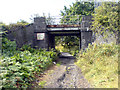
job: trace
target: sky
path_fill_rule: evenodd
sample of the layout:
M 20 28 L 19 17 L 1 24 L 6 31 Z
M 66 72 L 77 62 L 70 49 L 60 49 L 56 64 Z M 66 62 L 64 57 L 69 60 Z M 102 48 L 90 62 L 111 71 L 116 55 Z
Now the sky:
M 20 19 L 24 20 L 28 22 L 31 22 L 30 17 L 31 19 L 34 15 L 35 14 L 39 14 L 41 17 L 43 14 L 44 12 L 46 16 L 47 15 L 50 13 L 51 16 L 59 16 L 60 14 L 60 10 L 63 10 L 64 8 L 64 6 L 68 6 L 69 8 L 69 4 L 70 5 L 74 2 L 76 1 L 74 0 L 0 0 L 0 22 L 7 23 L 5 24 L 13 23 L 17 23 L 15 22 L 20 21 Z
M 51 16 L 58 16 L 60 15 L 60 11 L 64 9 L 64 6 L 70 7 L 68 6 L 73 4 L 71 3 L 73 3 L 77 0 L 0 0 L 0 22 L 2 22 L 6 24 L 15 23 L 18 21 L 23 20 L 24 20 L 30 23 L 30 22 L 34 21 L 29 19 L 32 18 L 33 18 L 35 14 L 37 14 L 41 16 L 43 16 L 43 14 L 44 12 L 46 16 L 50 13 Z

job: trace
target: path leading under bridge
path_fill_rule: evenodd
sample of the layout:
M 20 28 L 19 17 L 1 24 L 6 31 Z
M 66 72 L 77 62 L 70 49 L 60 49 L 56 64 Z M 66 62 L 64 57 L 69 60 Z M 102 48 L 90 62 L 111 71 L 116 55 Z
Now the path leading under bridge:
M 74 64 L 75 60 L 75 57 L 74 57 L 68 53 L 61 53 L 60 59 L 59 57 L 57 60 L 57 62 L 53 63 L 56 65 L 54 65 L 47 70 L 41 75 L 39 75 L 41 76 L 37 78 L 33 85 L 34 88 L 50 88 L 48 89 L 53 88 L 90 88 L 92 87 L 84 77 L 82 73 L 81 72 L 80 68 L 76 65 Z M 43 82 L 43 84 L 39 84 L 42 82 Z

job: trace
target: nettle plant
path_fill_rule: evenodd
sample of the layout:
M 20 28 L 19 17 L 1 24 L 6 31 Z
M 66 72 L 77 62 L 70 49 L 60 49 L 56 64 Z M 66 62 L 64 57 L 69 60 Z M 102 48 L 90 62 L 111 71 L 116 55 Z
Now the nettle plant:
M 16 45 L 15 41 L 11 41 L 6 38 L 3 38 L 2 43 L 3 43 L 2 46 L 2 59 L 0 63 L 1 69 L 3 71 L 0 76 L 0 80 L 1 79 L 3 80 L 2 85 L 2 87 L 7 88 L 26 88 L 31 85 L 31 80 L 32 82 L 35 78 L 35 74 L 43 72 L 48 66 L 52 64 L 52 62 L 55 58 L 56 56 L 57 58 L 57 53 L 54 51 L 48 51 L 41 49 L 34 49 L 27 45 L 25 45 L 21 48 L 20 49 L 16 49 Z

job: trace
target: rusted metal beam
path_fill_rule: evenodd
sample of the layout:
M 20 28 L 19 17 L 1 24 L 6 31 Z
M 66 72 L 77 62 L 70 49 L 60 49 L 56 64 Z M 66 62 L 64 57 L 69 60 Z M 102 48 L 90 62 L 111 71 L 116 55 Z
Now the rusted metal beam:
M 73 27 L 77 28 L 75 27 L 80 27 L 80 25 L 47 25 L 47 28 L 71 28 L 69 27 L 75 28 Z

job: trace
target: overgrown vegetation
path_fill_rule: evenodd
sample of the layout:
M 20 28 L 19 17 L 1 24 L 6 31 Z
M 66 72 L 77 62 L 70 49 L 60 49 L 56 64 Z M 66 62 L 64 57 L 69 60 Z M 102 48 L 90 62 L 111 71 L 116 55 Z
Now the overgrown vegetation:
M 91 83 L 93 87 L 98 88 L 118 88 L 118 75 L 120 71 L 120 69 L 118 69 L 118 63 L 119 63 L 118 59 L 120 47 L 119 46 L 119 40 L 118 35 L 119 31 L 118 27 L 119 28 L 118 22 L 119 24 L 118 15 L 119 11 L 118 7 L 118 3 L 114 2 L 103 2 L 102 5 L 95 9 L 95 13 L 93 14 L 94 20 L 92 23 L 92 28 L 91 28 L 97 35 L 97 33 L 101 35 L 105 38 L 108 38 L 109 33 L 110 34 L 114 35 L 118 42 L 113 44 L 98 44 L 94 43 L 93 45 L 89 45 L 89 46 L 85 51 L 81 51 L 78 55 L 78 60 L 76 63 L 81 69 L 83 74 L 84 74 L 86 79 Z M 99 43 L 101 43 L 100 41 Z
M 65 6 L 64 7 L 64 8 L 61 12 L 61 16 L 65 16 L 61 19 L 61 23 L 68 24 L 79 24 L 77 23 L 81 22 L 81 20 L 82 16 L 80 15 L 91 15 L 94 11 L 94 2 L 88 2 L 83 1 L 79 2 L 76 2 L 71 5 L 70 6 L 69 8 Z M 78 17 L 80 21 L 78 22 L 77 18 L 78 20 Z
M 88 49 L 85 51 L 81 51 L 78 55 L 78 59 L 77 57 L 78 61 L 75 63 L 81 68 L 83 75 L 84 73 L 85 78 L 89 81 L 92 86 L 96 88 L 118 88 L 118 53 L 119 55 L 118 48 L 120 51 L 120 47 L 118 45 L 112 44 L 103 44 L 99 45 L 93 44 L 95 45 L 89 45 Z
M 15 41 L 11 41 L 6 38 L 3 38 L 2 43 L 2 57 L 0 61 L 0 67 L 1 65 L 0 70 L 1 68 L 0 78 L 2 81 L 2 87 L 7 88 L 26 88 L 31 85 L 31 83 L 34 79 L 35 81 L 35 75 L 39 73 L 39 74 L 45 70 L 50 64 L 51 66 L 53 59 L 54 61 L 57 56 L 57 53 L 53 51 L 48 51 L 40 49 L 34 49 L 27 45 L 25 45 L 21 48 L 17 50 L 16 48 L 16 44 Z
M 79 42 L 79 38 L 77 36 L 63 36 L 62 39 L 61 36 L 60 37 L 58 36 L 58 37 L 57 36 L 55 40 L 56 40 L 56 47 L 55 47 L 58 51 L 60 51 L 60 52 L 67 52 L 73 55 L 73 56 L 76 56 L 76 54 L 79 52 L 79 43 L 78 42 Z M 78 42 L 77 41 L 78 41 Z
M 119 35 L 118 35 L 120 31 L 119 29 L 119 25 L 118 24 L 120 23 L 119 18 L 119 14 L 118 14 L 120 11 L 118 7 L 120 5 L 116 2 L 103 2 L 102 5 L 97 8 L 95 8 L 95 13 L 93 15 L 94 19 L 93 17 L 92 27 L 91 29 L 95 32 L 104 36 L 105 37 L 106 37 L 110 34 L 113 34 L 111 35 L 116 37 L 114 38 L 116 38 L 118 42 L 120 42 L 118 38 Z

